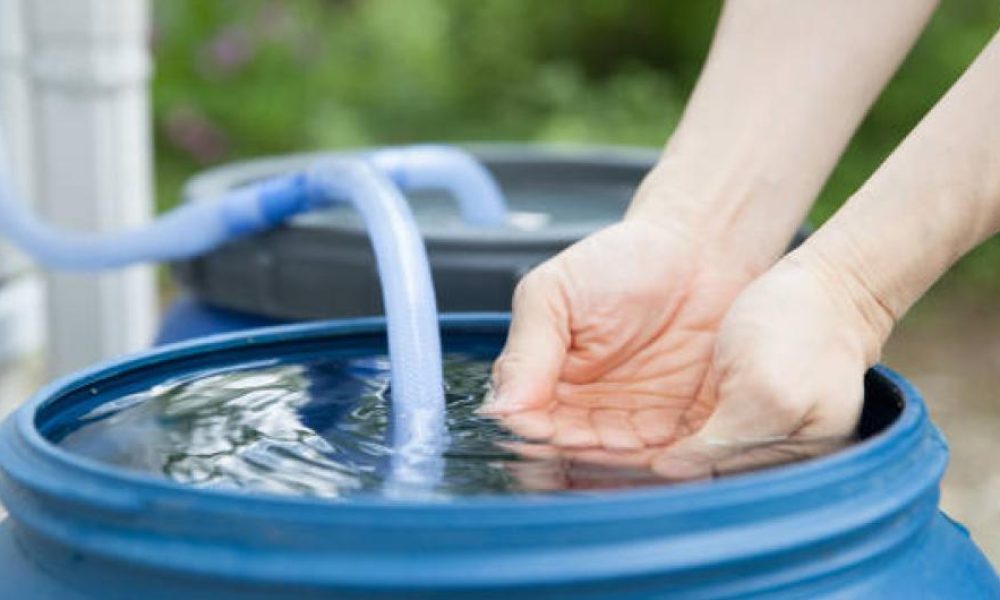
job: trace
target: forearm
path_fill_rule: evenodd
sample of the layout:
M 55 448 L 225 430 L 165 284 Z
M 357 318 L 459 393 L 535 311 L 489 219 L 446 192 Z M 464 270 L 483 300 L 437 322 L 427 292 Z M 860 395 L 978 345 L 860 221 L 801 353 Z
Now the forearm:
M 744 255 L 758 272 L 776 259 L 804 216 L 867 109 L 910 48 L 936 5 L 936 0 L 737 0 L 726 3 L 708 59 L 679 126 L 667 144 L 660 163 L 645 181 L 629 211 L 629 217 L 695 224 L 699 232 L 724 239 Z
M 961 256 L 1000 229 L 1000 37 L 999 33 L 961 78 L 848 203 L 789 261 L 809 268 L 837 288 L 831 292 L 848 295 L 855 310 L 872 331 L 874 343 L 880 345 L 888 335 L 893 324 L 926 289 Z

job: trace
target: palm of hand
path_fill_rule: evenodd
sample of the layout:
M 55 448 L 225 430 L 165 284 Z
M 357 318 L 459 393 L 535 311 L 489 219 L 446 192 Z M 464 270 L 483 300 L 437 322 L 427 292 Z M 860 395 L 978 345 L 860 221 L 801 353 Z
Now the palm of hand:
M 712 268 L 694 240 L 660 227 L 626 221 L 576 244 L 530 277 L 523 295 L 532 296 L 514 310 L 534 310 L 529 304 L 544 295 L 554 318 L 566 324 L 567 344 L 558 380 L 548 395 L 502 417 L 515 432 L 532 439 L 543 440 L 559 448 L 593 452 L 615 451 L 633 463 L 647 460 L 648 450 L 662 446 L 698 427 L 712 411 L 715 401 L 712 386 L 707 384 L 718 328 L 726 310 L 747 280 L 736 273 Z M 518 362 L 529 359 L 505 353 L 498 362 L 498 371 L 515 370 Z

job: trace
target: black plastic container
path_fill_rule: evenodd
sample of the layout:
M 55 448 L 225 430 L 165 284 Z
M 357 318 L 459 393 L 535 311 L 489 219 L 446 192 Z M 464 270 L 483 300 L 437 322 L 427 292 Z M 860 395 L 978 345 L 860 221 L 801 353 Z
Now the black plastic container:
M 423 194 L 411 196 L 412 205 L 425 237 L 441 311 L 508 311 L 515 284 L 526 271 L 583 237 L 620 219 L 637 185 L 658 158 L 657 150 L 618 147 L 549 148 L 527 145 L 484 145 L 468 147 L 497 178 L 510 203 L 511 215 L 507 227 L 492 229 L 463 224 L 453 201 L 443 195 Z M 174 274 L 195 297 L 212 305 L 278 319 L 305 319 L 382 314 L 382 304 L 373 255 L 361 223 L 349 206 L 307 216 L 279 230 L 234 243 L 198 259 L 174 265 Z M 186 201 L 197 201 L 259 178 L 302 168 L 319 155 L 305 154 L 243 162 L 212 169 L 192 179 L 185 189 Z

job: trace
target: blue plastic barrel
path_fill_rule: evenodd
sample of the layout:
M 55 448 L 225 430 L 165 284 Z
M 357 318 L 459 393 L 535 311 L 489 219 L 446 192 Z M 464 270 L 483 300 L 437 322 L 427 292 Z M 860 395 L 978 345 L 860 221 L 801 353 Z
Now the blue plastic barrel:
M 183 295 L 171 302 L 163 313 L 154 344 L 162 345 L 191 340 L 195 338 L 235 332 L 257 328 L 289 324 L 294 321 L 281 320 L 261 315 L 218 307 L 200 301 L 189 295 Z
M 75 456 L 47 441 L 46 435 L 105 402 L 185 374 L 273 359 L 297 360 L 318 356 L 360 357 L 385 353 L 384 328 L 379 320 L 354 320 L 256 330 L 170 346 L 99 367 L 51 385 L 31 400 L 0 427 L 0 495 L 10 514 L 0 527 L 0 599 L 50 599 L 467 598 L 814 598 L 971 599 L 1000 598 L 1000 581 L 964 530 L 938 511 L 938 486 L 948 454 L 916 391 L 899 376 L 881 367 L 868 375 L 861 442 L 834 455 L 803 463 L 715 480 L 636 490 L 470 498 L 422 504 L 366 496 L 337 501 L 201 490 Z M 507 317 L 482 315 L 443 319 L 444 347 L 478 358 L 493 357 L 503 343 Z

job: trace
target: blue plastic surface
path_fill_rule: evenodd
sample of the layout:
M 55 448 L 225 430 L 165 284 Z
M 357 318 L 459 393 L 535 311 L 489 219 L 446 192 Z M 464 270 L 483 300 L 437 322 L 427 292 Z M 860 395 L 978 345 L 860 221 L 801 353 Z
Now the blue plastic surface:
M 948 453 L 917 392 L 900 377 L 880 367 L 872 377 L 869 401 L 901 412 L 885 430 L 831 457 L 715 481 L 627 491 L 473 498 L 431 504 L 362 497 L 342 502 L 198 490 L 139 473 L 125 472 L 64 452 L 42 436 L 82 412 L 118 396 L 186 373 L 259 361 L 291 360 L 318 353 L 363 356 L 385 352 L 385 324 L 375 319 L 277 327 L 173 345 L 96 368 L 47 387 L 0 427 L 0 494 L 11 515 L 0 528 L 0 598 L 74 599 L 245 598 L 929 598 L 1000 599 L 1000 581 L 966 534 L 937 511 L 938 487 Z M 503 343 L 506 316 L 475 315 L 442 319 L 444 348 L 480 356 L 493 355 Z
M 290 323 L 250 313 L 214 307 L 199 301 L 190 296 L 182 296 L 171 302 L 162 316 L 158 333 L 154 343 L 159 346 L 193 339 L 199 337 L 236 332 L 248 329 L 287 324 Z

